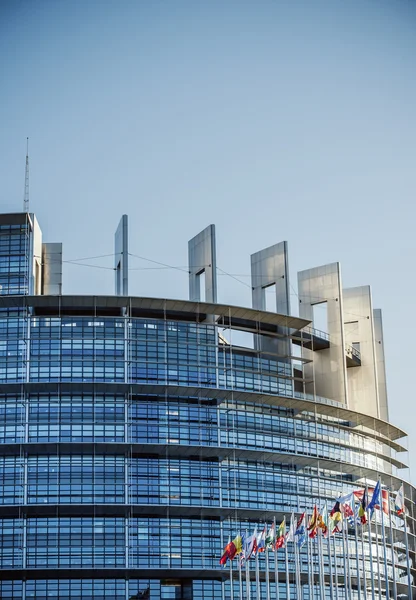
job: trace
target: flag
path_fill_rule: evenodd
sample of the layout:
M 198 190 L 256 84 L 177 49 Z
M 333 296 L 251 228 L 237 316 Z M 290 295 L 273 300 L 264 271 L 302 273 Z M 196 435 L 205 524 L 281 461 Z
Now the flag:
M 243 549 L 243 545 L 242 543 L 243 541 L 241 536 L 239 533 L 233 541 L 234 544 L 236 549 L 236 555 L 241 553 Z
M 235 549 L 234 545 L 231 541 L 231 539 L 229 536 L 229 540 L 226 546 L 225 546 L 223 554 L 219 562 L 220 562 L 221 565 L 225 565 L 227 561 L 230 557 L 232 552 L 233 552 L 235 556 Z
M 405 510 L 404 492 L 404 488 L 403 484 L 402 484 L 396 494 L 395 501 L 395 509 L 397 513 L 397 515 L 401 515 L 405 513 L 406 508 Z
M 353 498 L 356 493 L 356 491 L 352 491 L 340 497 L 339 496 L 338 500 L 340 503 L 341 504 L 347 503 L 351 504 L 353 502 Z M 359 493 L 361 491 L 360 489 Z
M 241 543 L 242 549 L 240 555 L 240 564 L 242 565 L 244 564 L 245 556 L 245 546 L 246 544 L 247 530 L 246 533 L 242 533 L 241 536 Z
M 246 561 L 250 559 L 253 554 L 255 554 L 257 547 L 257 527 L 255 527 L 253 534 L 250 536 L 246 536 L 245 538 L 244 549 L 244 557 Z
M 384 489 L 383 489 L 381 493 L 382 497 L 382 508 L 383 512 L 387 515 L 389 514 L 389 494 L 388 490 Z M 380 508 L 378 505 L 377 508 Z
M 360 521 L 363 525 L 367 523 L 367 516 L 366 512 L 367 508 L 367 489 L 365 489 L 363 493 L 362 498 L 359 509 L 358 514 Z
M 265 550 L 266 527 L 266 526 L 267 525 L 265 525 L 261 533 L 258 535 L 257 540 L 257 552 L 264 552 Z
M 270 548 L 274 549 L 275 539 L 275 522 L 274 520 L 266 536 L 265 543 L 266 548 Z
M 388 499 L 388 491 L 384 489 L 381 491 L 382 503 L 382 508 L 383 512 L 387 515 L 389 514 Z M 353 493 L 355 497 L 361 501 L 363 494 L 363 490 L 354 490 L 354 492 Z M 367 487 L 367 496 L 375 491 L 375 488 L 371 487 Z M 380 505 L 378 503 L 375 507 L 375 508 L 380 509 Z
M 330 512 L 330 516 L 334 522 L 341 521 L 342 519 L 341 509 L 339 500 L 337 500 L 334 506 Z
M 296 522 L 294 517 L 294 513 L 292 511 L 289 530 L 286 536 L 286 542 L 294 542 L 295 540 L 296 526 Z
M 380 480 L 378 480 L 375 488 L 374 489 L 372 497 L 367 507 L 368 512 L 370 512 L 370 519 L 372 518 L 375 508 L 379 508 L 381 497 L 381 489 Z
M 238 554 L 242 552 L 242 540 L 241 535 L 237 535 L 233 541 L 229 541 L 224 550 L 223 556 L 221 557 L 220 562 L 221 565 L 225 565 L 228 559 L 232 560 Z
M 354 510 L 352 508 L 349 503 L 346 502 L 341 505 L 341 511 L 344 519 L 348 520 L 349 524 L 355 526 L 354 514 Z M 351 501 L 353 498 L 351 493 L 351 495 Z
M 316 537 L 317 534 L 318 518 L 319 515 L 317 507 L 315 504 L 312 515 L 307 528 L 310 533 L 309 532 L 309 537 L 312 538 Z
M 330 522 L 329 529 L 330 534 L 334 534 L 342 531 L 342 516 L 340 504 L 340 500 L 338 499 L 329 514 L 329 518 Z
M 285 516 L 284 518 L 280 525 L 279 526 L 277 534 L 276 544 L 275 545 L 276 549 L 278 549 L 284 547 L 286 535 L 286 525 Z
M 330 515 L 329 520 L 329 535 L 334 534 L 342 532 L 343 526 L 343 522 L 341 517 L 341 520 L 335 521 Z M 341 513 L 336 513 L 339 514 Z
M 318 515 L 317 526 L 322 532 L 322 536 L 326 537 L 328 533 L 328 517 L 327 504 L 325 503 L 324 507 L 321 514 Z
M 297 522 L 295 534 L 296 542 L 297 546 L 300 548 L 305 544 L 306 540 L 306 532 L 304 524 L 305 518 L 305 511 L 299 518 Z

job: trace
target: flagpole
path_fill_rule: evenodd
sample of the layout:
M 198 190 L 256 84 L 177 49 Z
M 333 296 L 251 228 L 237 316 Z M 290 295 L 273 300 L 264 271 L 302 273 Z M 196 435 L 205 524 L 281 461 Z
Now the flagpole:
M 387 553 L 386 541 L 385 534 L 384 513 L 383 508 L 383 490 L 381 490 L 380 514 L 381 520 L 381 526 L 383 542 L 384 567 L 385 575 L 386 589 L 385 594 L 386 600 L 390 600 L 389 578 L 388 574 Z M 393 567 L 394 570 L 394 564 Z
M 242 577 L 242 566 L 241 564 L 242 556 L 239 556 L 238 559 L 239 580 L 239 600 L 243 600 L 243 596 Z
M 230 564 L 230 599 L 233 600 L 234 600 L 234 596 L 233 579 L 232 561 L 231 558 L 229 562 Z
M 287 599 L 290 599 L 290 587 L 289 574 L 288 555 L 288 549 L 286 541 L 285 544 L 284 548 L 285 552 L 285 561 L 286 581 L 286 595 Z
M 410 563 L 409 554 L 408 535 L 406 517 L 406 510 L 404 510 L 404 517 L 403 524 L 404 522 L 405 539 L 406 555 L 407 567 L 408 589 L 408 599 L 411 600 L 412 598 L 412 585 L 411 576 Z
M 266 600 L 270 600 L 270 585 L 269 568 L 268 549 L 266 546 L 265 551 L 265 557 L 266 565 L 265 563 L 266 583 Z
M 371 588 L 372 600 L 375 600 L 374 579 L 373 557 L 372 540 L 371 521 L 369 513 L 367 511 L 368 518 L 367 525 L 369 542 L 370 562 L 371 585 Z
M 276 593 L 276 600 L 279 600 L 279 577 L 278 564 L 278 560 L 276 544 L 276 536 L 275 534 L 274 551 L 274 565 L 275 573 Z M 276 533 L 276 520 L 274 516 L 274 529 Z
M 314 555 L 313 546 L 311 538 L 307 534 L 307 538 L 308 548 L 310 552 L 310 559 L 311 575 L 310 579 L 311 585 L 311 598 L 313 599 L 315 596 L 315 587 L 314 566 Z
M 333 537 L 334 543 L 334 566 L 335 586 L 335 600 L 339 600 L 338 576 L 337 553 L 337 548 L 336 537 L 334 533 Z
M 346 522 L 345 536 L 346 540 L 346 547 L 347 567 L 348 583 L 349 591 L 349 595 L 351 600 L 353 599 L 352 587 L 351 568 L 350 554 L 349 541 L 349 534 L 348 519 Z
M 249 538 L 248 534 L 248 530 L 246 529 L 245 537 L 243 545 L 244 563 L 245 569 L 246 591 L 246 600 L 250 600 L 250 583 L 249 562 L 251 554 L 249 554 L 252 550 L 252 541 L 253 535 Z M 250 546 L 248 541 L 250 538 Z
M 363 528 L 363 524 L 361 527 L 361 545 L 363 561 L 363 580 L 364 596 L 364 600 L 367 600 L 367 581 L 366 568 L 367 562 L 365 550 L 364 539 Z
M 377 563 L 377 574 L 378 586 L 379 590 L 378 591 L 379 599 L 381 600 L 382 596 L 381 578 L 380 567 L 379 546 L 378 524 L 377 513 L 375 513 L 375 529 L 376 541 Z
M 327 555 L 328 553 L 329 570 L 330 592 L 330 600 L 334 600 L 333 580 L 332 567 L 332 553 L 330 540 L 331 536 L 331 533 L 330 528 L 328 528 L 327 537 L 326 536 L 328 550 Z
M 391 557 L 393 572 L 393 592 L 394 600 L 397 600 L 397 582 L 396 578 L 395 557 L 394 548 L 393 533 L 392 520 L 391 501 L 389 492 L 387 491 L 388 506 L 389 522 L 389 533 L 391 549 Z
M 294 547 L 295 565 L 296 587 L 296 598 L 297 600 L 301 600 L 301 593 L 300 572 L 300 550 L 297 545 L 296 541 L 294 541 Z
M 256 574 L 256 596 L 257 600 L 261 600 L 260 585 L 259 563 L 259 552 L 257 551 L 255 556 Z
M 322 541 L 322 531 L 318 531 L 317 537 L 318 551 L 318 564 L 319 572 L 320 588 L 321 598 L 323 599 L 325 598 L 325 594 L 324 567 Z
M 250 559 L 247 559 L 246 562 L 246 596 L 247 600 L 251 600 L 250 577 L 250 569 L 249 562 L 250 564 Z
M 354 514 L 354 525 L 355 547 L 356 558 L 357 576 L 357 582 L 358 596 L 358 600 L 361 600 L 361 586 L 360 563 L 359 558 L 358 537 L 357 526 L 358 526 L 356 517 L 355 510 L 353 510 Z
M 347 600 L 352 600 L 350 597 L 350 590 L 348 586 L 347 564 L 346 551 L 345 536 L 345 532 L 344 521 L 342 524 L 342 538 L 343 560 L 344 565 L 343 563 L 344 568 L 343 570 L 344 578 L 344 582 L 345 596 Z

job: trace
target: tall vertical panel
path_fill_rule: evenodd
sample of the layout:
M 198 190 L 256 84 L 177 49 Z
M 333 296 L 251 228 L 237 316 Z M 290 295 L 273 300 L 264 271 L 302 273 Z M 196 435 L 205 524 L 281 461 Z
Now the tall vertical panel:
M 288 246 L 286 241 L 284 241 L 257 252 L 251 255 L 252 306 L 256 309 L 261 310 L 266 310 L 266 298 L 267 288 L 274 285 L 275 287 L 275 309 L 277 313 L 290 315 L 290 297 L 288 259 Z
M 43 243 L 42 248 L 42 261 L 43 265 L 42 272 L 42 295 L 62 295 L 62 243 Z
M 373 309 L 375 347 L 375 353 L 377 373 L 377 378 L 380 418 L 386 421 L 389 421 L 388 397 L 387 392 L 386 375 L 383 332 L 382 313 L 381 309 Z
M 343 290 L 344 325 L 346 344 L 360 351 L 361 365 L 347 369 L 349 406 L 354 410 L 379 417 L 379 406 L 375 350 L 374 325 L 371 292 L 370 286 L 362 286 Z
M 252 303 L 253 308 L 260 310 L 267 310 L 266 295 L 273 289 L 274 310 L 278 313 L 286 315 L 290 315 L 290 295 L 289 278 L 288 255 L 288 246 L 286 240 L 257 252 L 251 255 L 251 269 Z M 281 357 L 290 356 L 290 341 L 287 337 L 283 339 L 270 338 L 265 336 L 257 336 L 256 341 L 256 348 L 271 352 L 275 352 Z M 288 334 L 282 328 L 281 334 Z
M 215 225 L 211 224 L 189 241 L 188 246 L 189 282 L 189 299 L 193 301 L 203 301 L 213 303 L 217 303 L 217 284 L 216 261 L 216 252 Z M 201 277 L 205 278 L 205 298 L 201 298 Z
M 298 272 L 299 313 L 300 317 L 313 321 L 314 305 L 326 302 L 327 306 L 327 327 L 330 338 L 330 347 L 315 352 L 304 348 L 303 357 L 314 361 L 304 366 L 304 377 L 312 382 L 306 384 L 306 392 L 311 393 L 338 401 L 344 404 L 348 404 L 347 380 L 345 356 L 345 343 L 341 275 L 339 262 L 322 266 Z
M 28 215 L 31 226 L 31 240 L 32 262 L 32 269 L 30 283 L 30 292 L 34 295 L 40 295 L 42 292 L 42 232 L 35 215 L 32 213 Z
M 119 296 L 124 296 L 128 295 L 128 216 L 123 214 L 115 234 L 115 294 Z

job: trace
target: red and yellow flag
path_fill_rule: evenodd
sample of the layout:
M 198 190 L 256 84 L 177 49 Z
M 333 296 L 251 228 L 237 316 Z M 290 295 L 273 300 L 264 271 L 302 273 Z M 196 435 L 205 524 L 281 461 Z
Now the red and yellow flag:
M 309 521 L 307 529 L 309 532 L 309 537 L 312 538 L 316 537 L 318 530 L 318 523 L 319 513 L 316 505 L 315 504 L 312 515 Z
M 242 539 L 240 535 L 237 535 L 233 541 L 229 541 L 224 550 L 224 552 L 220 560 L 220 565 L 225 565 L 228 559 L 232 560 L 236 555 L 242 553 Z

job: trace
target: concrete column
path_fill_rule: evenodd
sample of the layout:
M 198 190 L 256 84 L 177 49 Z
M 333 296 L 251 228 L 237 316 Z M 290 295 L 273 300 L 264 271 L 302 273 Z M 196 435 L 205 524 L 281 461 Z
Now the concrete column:
M 373 312 L 370 286 L 362 286 L 343 290 L 344 326 L 346 344 L 359 350 L 361 358 L 361 366 L 347 368 L 349 406 L 354 410 L 372 415 L 376 417 L 380 417 L 377 379 Z
M 266 297 L 267 289 L 275 284 L 275 309 L 276 313 L 290 315 L 290 294 L 289 279 L 288 256 L 288 246 L 286 241 L 284 241 L 257 252 L 251 255 L 251 273 L 252 295 L 252 307 L 259 310 L 266 310 Z
M 252 303 L 253 308 L 263 311 L 267 309 L 266 296 L 273 289 L 274 295 L 273 310 L 280 314 L 290 315 L 290 289 L 289 282 L 288 249 L 287 241 L 283 241 L 251 255 L 251 269 Z M 290 356 L 290 340 L 286 338 L 275 339 L 265 336 L 256 336 L 255 345 L 258 350 L 274 353 L 283 358 Z M 280 332 L 283 336 L 288 334 L 287 328 L 280 328 Z
M 42 243 L 42 295 L 62 295 L 62 243 Z
M 377 376 L 378 395 L 379 403 L 380 418 L 386 421 L 389 421 L 388 399 L 387 391 L 386 374 L 385 364 L 384 343 L 382 317 L 382 313 L 381 309 L 374 309 L 373 312 L 374 327 L 375 349 Z
M 115 235 L 115 295 L 120 296 L 128 296 L 128 215 L 123 215 L 120 221 L 117 229 Z
M 347 380 L 345 354 L 345 343 L 341 275 L 339 262 L 298 272 L 299 316 L 313 322 L 313 305 L 325 302 L 327 306 L 328 325 L 327 332 L 330 337 L 330 347 L 317 351 L 303 349 L 303 357 L 314 361 L 304 366 L 304 377 L 312 382 L 306 384 L 306 392 L 338 401 L 348 405 Z
M 33 295 L 41 295 L 42 291 L 42 232 L 35 215 L 31 213 L 27 215 L 31 231 L 30 236 L 30 250 L 32 265 L 29 282 L 29 293 Z
M 217 303 L 217 284 L 216 261 L 215 225 L 210 225 L 198 234 L 188 242 L 189 287 L 189 300 L 199 302 Z M 200 279 L 203 275 L 205 279 L 205 298 L 201 297 L 201 283 Z

